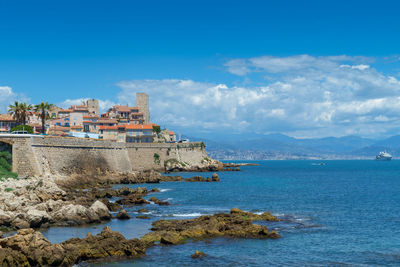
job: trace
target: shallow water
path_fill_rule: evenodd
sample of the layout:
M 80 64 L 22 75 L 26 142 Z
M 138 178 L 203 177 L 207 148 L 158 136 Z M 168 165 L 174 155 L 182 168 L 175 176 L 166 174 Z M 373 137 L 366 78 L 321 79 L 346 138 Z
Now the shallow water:
M 52 228 L 42 233 L 53 242 L 60 242 L 72 237 L 83 237 L 89 232 L 95 234 L 100 232 L 104 226 L 108 225 L 114 230 L 119 231 L 127 238 L 139 237 L 146 233 L 154 220 L 192 218 L 205 214 L 213 214 L 217 212 L 227 212 L 234 207 L 253 212 L 269 211 L 288 221 L 277 223 L 266 223 L 270 229 L 276 229 L 284 237 L 276 240 L 249 240 L 225 238 L 212 239 L 211 243 L 193 242 L 177 246 L 159 246 L 148 249 L 146 257 L 129 261 L 100 263 L 96 266 L 226 266 L 307 265 L 311 266 L 332 265 L 400 265 L 400 160 L 388 162 L 366 161 L 325 161 L 326 165 L 314 165 L 319 161 L 261 161 L 259 166 L 244 166 L 241 172 L 220 172 L 221 183 L 200 183 L 168 182 L 159 184 L 137 185 L 129 185 L 132 187 L 145 186 L 150 189 L 154 187 L 161 189 L 160 193 L 149 194 L 148 199 L 153 195 L 162 200 L 169 200 L 171 206 L 145 205 L 149 212 L 150 220 L 137 219 L 135 211 L 141 207 L 126 208 L 133 219 L 126 221 L 113 220 L 105 224 L 86 227 Z M 197 249 L 202 251 L 210 256 L 202 259 L 193 259 L 189 256 Z M 179 175 L 190 177 L 198 173 L 185 173 Z M 201 173 L 201 175 L 212 175 L 209 173 Z

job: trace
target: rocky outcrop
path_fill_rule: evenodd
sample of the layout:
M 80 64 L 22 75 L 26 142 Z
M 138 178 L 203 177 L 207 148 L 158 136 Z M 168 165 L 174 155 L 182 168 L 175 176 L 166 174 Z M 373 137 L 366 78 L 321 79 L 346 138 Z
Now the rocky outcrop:
M 59 244 L 53 244 L 44 237 L 40 232 L 33 229 L 27 229 L 19 230 L 16 235 L 6 238 L 0 239 L 0 266 L 71 266 L 84 260 L 88 260 L 101 259 L 109 257 L 139 257 L 145 255 L 145 251 L 149 244 L 137 239 L 127 240 L 118 232 L 112 231 L 109 227 L 105 227 L 101 233 L 95 236 L 89 234 L 84 238 L 73 238 Z
M 238 209 L 232 209 L 229 215 L 224 213 L 212 215 L 202 216 L 198 218 L 187 220 L 163 220 L 157 221 L 152 224 L 152 231 L 141 238 L 148 243 L 158 241 L 163 244 L 180 244 L 186 242 L 187 239 L 201 239 L 219 237 L 257 238 L 263 239 L 268 238 L 280 238 L 279 234 L 274 231 L 269 232 L 267 227 L 255 224 L 252 222 L 261 220 L 266 221 L 279 221 L 279 219 L 268 212 L 266 212 L 260 215 L 248 212 L 245 212 Z
M 223 163 L 219 162 L 219 161 L 208 158 L 206 158 L 200 163 L 202 164 L 195 165 L 180 161 L 176 159 L 169 159 L 164 162 L 164 169 L 166 173 L 175 172 L 208 172 L 223 171 L 224 169 Z
M 167 201 L 162 201 L 158 199 L 153 196 L 154 197 L 152 197 L 148 200 L 154 202 L 154 203 L 159 205 L 162 206 L 170 205 L 171 204 Z
M 77 197 L 73 194 L 69 194 L 58 186 L 54 178 L 50 177 L 34 177 L 20 180 L 10 179 L 6 180 L 0 183 L 0 226 L 16 229 L 47 227 L 51 224 L 66 225 L 77 225 L 87 223 L 100 222 L 111 219 L 108 207 L 102 202 L 96 200 L 96 198 L 85 198 Z M 82 199 L 82 203 L 78 202 Z
M 116 216 L 117 219 L 122 220 L 126 220 L 132 218 L 129 215 L 126 210 L 121 210 L 121 212 L 120 210 Z
M 212 176 L 212 178 L 206 177 L 208 178 L 205 178 L 201 176 L 196 176 L 189 178 L 184 179 L 185 182 L 219 182 L 220 180 L 218 174 L 214 173 Z

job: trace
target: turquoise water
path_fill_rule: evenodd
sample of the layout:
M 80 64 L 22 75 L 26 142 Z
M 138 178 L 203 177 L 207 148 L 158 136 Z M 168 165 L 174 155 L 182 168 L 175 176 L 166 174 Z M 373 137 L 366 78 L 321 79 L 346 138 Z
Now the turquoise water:
M 159 246 L 148 249 L 146 257 L 129 261 L 101 263 L 96 266 L 227 266 L 306 265 L 310 266 L 333 265 L 341 266 L 346 265 L 400 265 L 400 160 L 388 162 L 366 161 L 325 161 L 326 165 L 316 165 L 317 161 L 261 161 L 259 166 L 242 167 L 242 172 L 220 172 L 221 183 L 195 183 L 173 182 L 145 185 L 147 188 L 159 187 L 163 192 L 152 194 L 158 198 L 169 201 L 171 206 L 146 205 L 150 212 L 151 220 L 132 219 L 128 221 L 113 220 L 105 224 L 87 227 L 61 228 L 51 228 L 43 234 L 53 242 L 60 242 L 71 237 L 84 237 L 88 232 L 97 233 L 106 225 L 124 234 L 127 238 L 138 237 L 146 233 L 152 221 L 160 219 L 181 219 L 219 212 L 228 212 L 233 206 L 247 211 L 258 212 L 268 210 L 279 217 L 289 221 L 267 224 L 270 229 L 275 229 L 284 237 L 276 240 L 249 240 L 225 238 L 214 239 L 209 242 L 192 242 L 177 246 Z M 197 249 L 210 255 L 202 259 L 193 259 L 189 256 Z M 134 217 L 139 207 L 128 208 L 129 213 Z M 183 177 L 191 177 L 195 173 L 184 173 Z M 143 185 L 130 185 L 134 187 Z

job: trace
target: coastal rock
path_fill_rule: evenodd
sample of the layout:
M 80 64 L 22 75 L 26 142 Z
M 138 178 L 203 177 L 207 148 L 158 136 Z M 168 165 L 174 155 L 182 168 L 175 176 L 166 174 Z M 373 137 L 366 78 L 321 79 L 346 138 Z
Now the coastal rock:
M 150 217 L 146 215 L 138 215 L 140 216 L 136 216 L 136 218 L 141 219 L 150 219 Z
M 220 181 L 219 175 L 217 173 L 213 173 L 212 176 L 212 181 Z
M 100 219 L 101 220 L 107 220 L 111 219 L 111 214 L 110 214 L 108 209 L 106 205 L 100 201 L 97 201 L 92 204 L 92 206 L 88 209 L 94 212 Z
M 110 257 L 114 256 L 121 257 L 143 256 L 149 244 L 141 241 L 137 239 L 127 240 L 118 232 L 113 232 L 109 227 L 105 227 L 101 233 L 95 236 L 89 234 L 83 239 L 77 238 L 73 238 L 59 244 L 53 244 L 46 239 L 40 232 L 30 229 L 19 230 L 16 235 L 6 238 L 0 239 L 0 266 L 71 266 L 84 260 L 90 260 Z
M 131 195 L 122 199 L 117 200 L 116 203 L 122 205 L 131 206 L 147 204 L 149 204 L 151 203 L 147 201 L 141 197 L 137 197 L 136 195 Z
M 170 244 L 175 245 L 182 243 L 183 243 L 184 240 L 178 233 L 174 232 L 167 232 L 163 234 L 162 233 L 160 240 L 160 242 L 161 244 L 172 245 Z
M 146 208 L 142 208 L 137 211 L 138 213 L 142 213 L 149 212 Z
M 126 210 L 121 210 L 121 212 L 120 210 L 116 216 L 117 219 L 122 220 L 130 219 L 131 218 L 127 212 Z
M 216 182 L 220 181 L 219 177 L 215 172 L 213 175 L 213 178 L 208 178 L 210 177 L 205 178 L 201 176 L 196 176 L 189 178 L 184 179 L 185 182 Z
M 165 182 L 178 181 L 182 181 L 183 177 L 182 179 L 182 176 L 162 176 L 161 179 L 161 181 Z
M 275 239 L 280 237 L 278 233 L 274 232 L 269 232 L 267 227 L 253 223 L 253 221 L 261 220 L 274 221 L 279 221 L 279 219 L 267 212 L 260 215 L 242 211 L 238 209 L 232 209 L 231 214 L 226 214 L 222 213 L 213 215 L 201 216 L 198 218 L 187 220 L 160 220 L 153 223 L 152 224 L 151 232 L 143 236 L 142 240 L 149 242 L 154 242 L 158 241 L 164 244 L 175 244 L 183 242 L 188 239 L 201 239 L 225 236 L 227 237 L 248 238 L 258 238 L 262 239 L 269 238 Z
M 2 225 L 9 226 L 11 221 L 11 216 L 7 214 L 7 213 L 2 210 L 0 210 L 0 225 Z
M 167 201 L 162 201 L 158 199 L 153 196 L 153 197 L 150 198 L 149 201 L 154 202 L 156 204 L 163 206 L 169 205 L 171 204 Z
M 119 210 L 122 209 L 122 206 L 117 203 L 113 202 L 111 202 L 107 199 L 101 199 L 102 203 L 104 203 L 107 207 L 109 210 L 114 212 Z
M 31 225 L 29 226 L 33 228 L 37 228 L 39 227 L 50 220 L 50 217 L 46 211 L 42 211 L 34 209 L 35 208 L 30 208 L 27 212 L 25 217 L 27 221 Z
M 206 255 L 205 253 L 200 251 L 196 250 L 194 254 L 191 255 L 191 256 L 193 259 L 205 257 Z

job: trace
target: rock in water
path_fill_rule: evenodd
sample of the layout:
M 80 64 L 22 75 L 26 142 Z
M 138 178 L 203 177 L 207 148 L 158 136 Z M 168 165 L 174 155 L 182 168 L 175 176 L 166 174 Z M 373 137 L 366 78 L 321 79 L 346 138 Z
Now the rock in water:
M 273 239 L 281 237 L 275 231 L 269 232 L 267 227 L 253 223 L 253 221 L 280 221 L 279 219 L 268 212 L 266 212 L 260 215 L 233 208 L 230 214 L 226 214 L 222 213 L 213 215 L 205 215 L 198 218 L 186 220 L 160 220 L 152 223 L 152 232 L 148 233 L 142 237 L 142 240 L 149 242 L 154 242 L 159 241 L 164 244 L 174 244 L 183 243 L 188 239 L 193 239 L 198 240 L 226 236 L 226 237 L 249 238 L 255 238 L 264 239 L 269 238 Z
M 84 260 L 91 260 L 104 258 L 112 256 L 124 257 L 141 256 L 145 255 L 145 250 L 150 244 L 141 241 L 137 239 L 126 240 L 119 232 L 113 232 L 109 227 L 105 227 L 101 233 L 95 236 L 89 234 L 83 239 L 77 238 L 73 238 L 59 244 L 53 244 L 49 241 L 38 231 L 31 229 L 27 229 L 19 230 L 16 235 L 6 238 L 0 239 L 0 266 L 71 266 Z
M 213 173 L 212 176 L 212 181 L 220 181 L 219 175 L 217 173 Z
M 206 255 L 205 253 L 198 250 L 197 249 L 193 255 L 192 253 L 191 257 L 194 259 L 197 258 L 201 258 L 206 256 Z
M 116 216 L 117 219 L 123 220 L 130 219 L 130 217 L 126 210 L 121 210 L 121 212 L 120 210 Z

